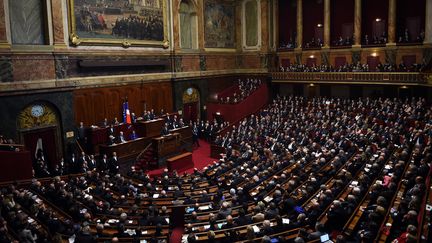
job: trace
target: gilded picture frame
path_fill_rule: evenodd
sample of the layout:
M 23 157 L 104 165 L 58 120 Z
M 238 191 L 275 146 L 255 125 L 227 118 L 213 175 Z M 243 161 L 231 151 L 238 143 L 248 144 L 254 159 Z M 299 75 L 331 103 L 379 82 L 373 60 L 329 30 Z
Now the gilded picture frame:
M 99 46 L 121 46 L 125 48 L 134 46 L 151 47 L 160 47 L 169 48 L 168 31 L 168 12 L 166 0 L 122 0 L 124 1 L 104 0 L 89 1 L 81 0 L 68 0 L 69 23 L 70 27 L 69 40 L 72 46 L 88 45 Z

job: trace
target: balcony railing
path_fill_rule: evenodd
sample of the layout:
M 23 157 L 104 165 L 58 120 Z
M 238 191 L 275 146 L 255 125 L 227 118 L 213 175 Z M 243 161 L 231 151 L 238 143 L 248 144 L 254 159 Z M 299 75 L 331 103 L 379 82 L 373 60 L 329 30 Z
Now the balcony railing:
M 422 84 L 427 83 L 427 79 L 425 75 L 421 73 L 415 72 L 347 72 L 272 72 L 271 74 L 273 80 L 285 81 L 310 82 L 340 82 L 347 83 L 352 82 L 397 83 Z

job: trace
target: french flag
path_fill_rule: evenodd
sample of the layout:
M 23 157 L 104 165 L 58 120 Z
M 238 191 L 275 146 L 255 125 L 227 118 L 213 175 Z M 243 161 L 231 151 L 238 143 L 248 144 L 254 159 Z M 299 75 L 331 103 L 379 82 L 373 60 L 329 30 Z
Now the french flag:
M 128 105 L 128 101 L 125 101 L 123 104 L 123 122 L 129 124 L 131 124 L 131 116 L 130 111 Z

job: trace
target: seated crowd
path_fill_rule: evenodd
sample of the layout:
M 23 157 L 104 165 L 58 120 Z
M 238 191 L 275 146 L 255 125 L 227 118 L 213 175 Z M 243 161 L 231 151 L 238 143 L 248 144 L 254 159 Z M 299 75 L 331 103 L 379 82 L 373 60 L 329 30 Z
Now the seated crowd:
M 425 37 L 425 33 L 423 29 L 418 36 L 414 39 L 410 38 L 409 29 L 406 28 L 403 32 L 402 34 L 401 32 L 398 38 L 398 43 L 421 43 L 423 42 Z
M 387 215 L 393 219 L 389 237 L 410 239 L 417 236 L 421 222 L 416 219 L 424 206 L 422 202 L 428 188 L 425 180 L 429 175 L 432 156 L 432 110 L 423 99 L 400 100 L 396 99 L 338 99 L 291 97 L 278 97 L 266 108 L 217 135 L 214 142 L 227 150 L 221 159 L 206 167 L 202 171 L 195 169 L 192 174 L 179 174 L 165 170 L 161 176 L 151 178 L 146 172 L 133 167 L 127 175 L 120 175 L 114 170 L 92 170 L 78 176 L 56 177 L 46 180 L 33 180 L 30 185 L 13 184 L 2 188 L 0 200 L 2 229 L 6 236 L 29 242 L 58 242 L 54 239 L 75 238 L 76 242 L 117 241 L 128 237 L 132 243 L 145 239 L 151 242 L 166 241 L 175 209 L 180 205 L 185 206 L 183 241 L 188 242 L 229 242 L 259 240 L 263 242 L 288 241 L 303 242 L 320 239 L 321 235 L 328 234 L 339 242 L 356 239 L 369 242 L 380 234 L 381 225 L 385 224 Z M 398 200 L 402 201 L 398 207 L 389 208 Z M 359 215 L 360 219 L 354 222 L 351 215 Z M 405 187 L 403 195 L 397 193 Z
M 220 103 L 231 104 L 229 103 L 234 104 L 240 102 L 246 98 L 250 95 L 261 86 L 262 82 L 261 79 L 257 78 L 248 78 L 244 80 L 238 78 L 238 83 L 235 88 L 236 88 L 234 93 L 226 96 L 222 96 L 218 97 Z
M 350 63 L 352 64 L 346 63 L 338 67 L 334 67 L 330 65 L 316 65 L 310 66 L 303 64 L 291 64 L 288 66 L 280 66 L 279 70 L 282 72 L 422 72 L 425 66 L 424 64 L 419 64 L 415 63 L 410 66 L 405 65 L 402 61 L 399 65 L 387 63 L 381 64 L 383 63 L 378 63 L 375 70 L 370 70 L 368 64 L 363 64 L 359 62 L 355 63 Z

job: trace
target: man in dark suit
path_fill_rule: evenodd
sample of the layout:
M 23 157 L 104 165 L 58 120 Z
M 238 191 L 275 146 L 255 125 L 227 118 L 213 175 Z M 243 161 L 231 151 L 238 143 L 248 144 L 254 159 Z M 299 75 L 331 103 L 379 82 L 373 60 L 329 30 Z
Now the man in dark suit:
M 78 166 L 78 162 L 75 156 L 75 154 L 72 154 L 68 164 L 69 172 L 71 173 L 75 173 L 77 170 Z
M 156 119 L 156 114 L 154 113 L 154 109 L 151 109 L 149 116 L 150 120 L 152 120 Z
M 107 155 L 105 154 L 103 154 L 101 158 L 101 159 L 98 164 L 99 170 L 104 171 L 106 171 L 108 168 L 108 162 Z
M 79 126 L 77 130 L 78 140 L 80 146 L 85 150 L 86 150 L 88 146 L 87 141 L 87 132 L 85 126 L 84 128 L 84 123 L 81 121 Z
M 109 162 L 108 166 L 109 168 L 109 172 L 112 174 L 117 174 L 119 170 L 118 158 L 115 151 L 114 153 L 113 151 L 113 155 Z
M 199 146 L 200 148 L 199 140 L 198 127 L 196 125 L 195 123 L 192 129 L 193 141 L 193 145 L 196 144 L 198 148 Z
M 168 123 L 165 123 L 165 124 L 161 132 L 161 135 L 164 136 L 169 135 L 170 134 L 169 130 Z
M 94 156 L 95 155 L 90 155 L 90 158 L 88 162 L 87 161 L 88 168 L 89 170 L 93 170 L 97 168 L 97 164 L 95 159 Z
M 133 130 L 130 136 L 130 140 L 134 140 L 138 138 L 138 136 L 135 131 L 136 130 Z

